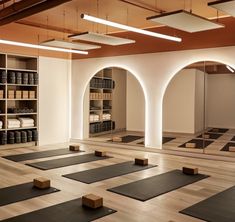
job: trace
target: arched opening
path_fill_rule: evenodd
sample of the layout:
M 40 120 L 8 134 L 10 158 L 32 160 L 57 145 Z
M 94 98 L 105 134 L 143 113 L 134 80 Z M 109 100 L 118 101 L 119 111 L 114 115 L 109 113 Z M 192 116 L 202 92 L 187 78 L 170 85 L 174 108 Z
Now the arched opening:
M 235 154 L 232 150 L 235 145 L 235 101 L 234 99 L 235 93 L 234 89 L 235 85 L 235 77 L 234 70 L 231 66 L 217 62 L 209 61 L 202 61 L 187 66 L 177 73 L 171 80 L 166 89 L 163 100 L 163 149 L 171 149 L 179 151 L 192 152 L 230 156 L 234 156 Z
M 84 129 L 87 133 L 86 139 L 98 142 L 118 143 L 118 144 L 142 146 L 144 145 L 145 126 L 145 97 L 143 89 L 141 85 L 135 76 L 127 70 L 119 67 L 106 67 L 95 74 L 90 80 L 86 88 L 84 96 Z

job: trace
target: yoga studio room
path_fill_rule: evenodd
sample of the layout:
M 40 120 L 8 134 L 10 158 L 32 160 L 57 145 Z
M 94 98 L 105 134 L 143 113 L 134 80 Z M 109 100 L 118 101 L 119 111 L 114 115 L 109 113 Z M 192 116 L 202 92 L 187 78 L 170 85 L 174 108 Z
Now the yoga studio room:
M 34 0 L 0 0 L 0 222 L 141 222 L 235 222 L 235 35 L 235 0 Z

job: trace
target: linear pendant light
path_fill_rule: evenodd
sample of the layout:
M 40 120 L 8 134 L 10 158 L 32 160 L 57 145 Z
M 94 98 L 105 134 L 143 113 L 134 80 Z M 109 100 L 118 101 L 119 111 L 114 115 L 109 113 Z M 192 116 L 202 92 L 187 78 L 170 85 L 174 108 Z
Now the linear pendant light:
M 5 44 L 9 45 L 25 47 L 30 48 L 32 48 L 46 50 L 62 52 L 73 53 L 79 54 L 83 54 L 87 55 L 88 53 L 87 51 L 83 51 L 77 50 L 68 49 L 53 47 L 39 45 L 27 43 L 13 41 L 0 39 L 0 44 Z
M 233 0 L 220 0 L 218 1 L 210 2 L 209 1 L 208 6 L 210 6 L 216 9 L 217 10 L 222 11 L 232 16 L 235 16 L 235 1 Z
M 149 31 L 142 29 L 137 28 L 130 26 L 125 25 L 118 23 L 106 20 L 91 16 L 85 14 L 81 14 L 81 18 L 85 20 L 101 24 L 114 27 L 121 29 L 122 29 L 134 32 L 141 34 L 148 35 L 154 37 L 165 39 L 173 41 L 181 42 L 183 40 L 180 38 L 176 37 L 162 34 Z
M 226 67 L 230 72 L 234 73 L 234 69 L 228 65 L 226 65 Z
M 213 29 L 222 28 L 225 26 L 224 25 L 211 21 L 210 20 L 192 13 L 190 13 L 184 10 L 179 10 L 174 12 L 164 13 L 160 15 L 159 15 L 148 17 L 147 20 L 151 20 L 151 21 L 166 25 L 170 27 L 174 28 L 191 33 L 202 31 L 210 30 Z

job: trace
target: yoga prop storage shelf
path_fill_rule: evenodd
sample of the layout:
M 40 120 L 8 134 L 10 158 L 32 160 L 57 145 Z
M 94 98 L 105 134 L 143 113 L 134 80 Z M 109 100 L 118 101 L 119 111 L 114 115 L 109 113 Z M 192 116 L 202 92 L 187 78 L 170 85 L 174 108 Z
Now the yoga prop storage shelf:
M 17 55 L 14 54 L 0 53 L 0 149 L 16 148 L 18 147 L 33 146 L 37 145 L 38 137 L 38 82 L 39 78 L 38 73 L 38 58 L 33 56 Z
M 113 90 L 115 86 L 115 83 L 112 78 L 113 72 L 113 68 L 107 68 L 98 72 L 90 81 L 90 94 L 89 113 L 89 128 L 90 136 L 97 136 L 103 134 L 109 133 L 113 130 L 114 126 L 112 119 L 112 106 Z

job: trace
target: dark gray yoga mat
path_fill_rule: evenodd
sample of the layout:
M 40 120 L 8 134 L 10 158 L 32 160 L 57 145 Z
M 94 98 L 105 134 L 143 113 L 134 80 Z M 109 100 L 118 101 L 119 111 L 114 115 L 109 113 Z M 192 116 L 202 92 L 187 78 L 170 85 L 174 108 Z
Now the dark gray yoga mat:
M 62 158 L 45 161 L 43 161 L 27 164 L 29 166 L 43 170 L 48 170 L 62 167 L 79 164 L 95 161 L 106 159 L 111 157 L 99 157 L 94 155 L 94 153 L 89 153 L 91 154 L 87 154 L 75 156 Z
M 192 206 L 181 211 L 179 212 L 202 220 L 203 220 L 211 222 L 231 222 L 235 221 L 235 186 L 234 186 L 230 188 L 213 196 L 198 203 Z
M 139 171 L 148 169 L 156 166 L 157 165 L 153 165 L 143 166 L 135 165 L 133 161 L 127 161 L 129 162 L 120 163 L 108 166 L 106 166 L 89 170 L 74 173 L 70 174 L 63 175 L 64 177 L 78 181 L 89 184 L 92 183 L 115 177 Z
M 213 144 L 213 141 L 200 139 L 193 139 L 179 146 L 180 147 L 186 148 L 186 143 L 196 143 L 196 148 L 191 148 L 194 149 L 201 149 L 205 148 L 211 144 L 212 142 Z
M 173 137 L 163 137 L 162 140 L 163 145 L 164 144 L 169 142 L 177 138 Z M 137 144 L 144 145 L 144 142 L 141 142 Z
M 116 187 L 108 189 L 108 191 L 109 191 L 129 197 L 135 199 L 142 201 L 145 201 L 166 193 L 179 188 L 206 178 L 210 176 L 201 174 L 195 175 L 189 175 L 183 174 L 181 170 L 174 170 L 168 172 L 141 180 Z
M 217 139 L 223 135 L 224 134 L 218 134 L 220 133 L 216 134 L 218 133 L 206 133 L 210 135 L 210 138 L 208 139 Z M 198 138 L 202 138 L 202 135 L 199 135 Z
M 2 206 L 13 203 L 29 199 L 40 196 L 52 193 L 59 191 L 58 189 L 52 187 L 48 189 L 40 189 L 36 188 L 33 186 L 33 182 L 29 182 L 31 183 L 27 183 L 13 186 L 2 188 L 0 190 L 0 206 Z
M 218 133 L 225 133 L 230 129 L 224 128 L 213 128 L 211 129 L 207 132 Z M 216 132 L 212 130 L 216 129 L 219 131 Z
M 4 220 L 2 221 L 5 222 L 87 222 L 95 220 L 114 213 L 118 211 L 105 207 L 98 208 L 96 209 L 92 209 L 85 207 L 82 206 L 81 198 L 73 200 L 69 201 L 56 205 L 35 211 Z
M 128 135 L 120 137 L 122 138 L 122 141 L 120 142 L 114 142 L 117 143 L 129 143 L 139 139 L 145 138 L 142 136 Z M 112 140 L 107 140 L 110 142 L 112 142 Z
M 226 144 L 221 150 L 222 151 L 229 151 L 229 147 L 232 146 L 234 146 L 235 148 L 235 142 L 230 142 Z
M 63 155 L 76 153 L 80 152 L 84 152 L 82 151 L 70 151 L 69 148 L 64 148 L 62 149 L 48 150 L 46 151 L 34 152 L 22 154 L 12 155 L 7 156 L 3 156 L 3 158 L 13 161 L 17 162 L 29 160 L 44 158 L 49 157 Z

